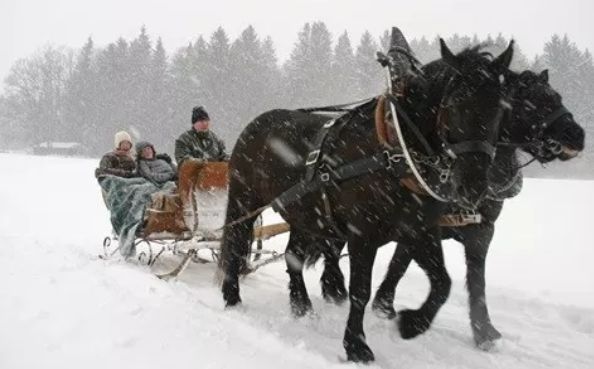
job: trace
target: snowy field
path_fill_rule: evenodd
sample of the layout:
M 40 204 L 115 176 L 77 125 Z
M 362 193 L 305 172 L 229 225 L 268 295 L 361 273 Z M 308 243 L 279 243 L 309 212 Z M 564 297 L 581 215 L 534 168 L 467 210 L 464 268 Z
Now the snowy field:
M 344 363 L 345 354 L 341 343 L 349 305 L 337 307 L 323 302 L 318 282 L 320 267 L 305 273 L 316 315 L 296 321 L 289 315 L 287 277 L 283 263 L 268 265 L 242 282 L 243 307 L 225 312 L 218 286 L 214 284 L 215 264 L 192 265 L 180 280 L 168 283 L 155 278 L 146 267 L 117 260 L 104 261 L 97 258 L 102 238 L 110 232 L 110 224 L 93 173 L 97 160 L 87 160 L 0 154 L 0 234 L 3 240 L 0 249 L 0 369 L 137 368 L 320 368 L 357 366 Z M 432 330 L 417 339 L 406 341 L 399 337 L 394 322 L 381 320 L 368 310 L 365 322 L 368 341 L 378 360 L 369 367 L 392 368 L 594 368 L 594 244 L 592 240 L 594 199 L 593 181 L 527 180 L 522 195 L 508 203 L 498 225 L 488 262 L 488 297 L 493 321 L 504 337 L 491 353 L 475 350 L 468 321 L 462 248 L 452 242 L 445 245 L 448 268 L 454 281 L 451 297 L 437 317 Z M 416 266 L 406 276 L 397 293 L 397 307 L 416 307 L 424 299 L 429 283 Z M 374 269 L 374 288 L 380 282 L 394 247 L 388 245 L 381 250 Z M 265 247 L 283 249 L 286 237 L 269 240 Z

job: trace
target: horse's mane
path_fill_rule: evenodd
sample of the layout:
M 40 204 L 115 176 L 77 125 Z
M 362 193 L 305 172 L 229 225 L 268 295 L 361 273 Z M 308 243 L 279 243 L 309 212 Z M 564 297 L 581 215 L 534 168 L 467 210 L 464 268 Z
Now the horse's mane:
M 480 64 L 485 65 L 491 62 L 494 58 L 493 54 L 484 49 L 488 46 L 485 44 L 479 44 L 464 49 L 456 54 L 456 58 L 460 63 L 460 65 L 466 68 L 470 68 Z M 444 60 L 440 58 L 428 63 L 421 68 L 423 75 L 427 78 L 433 78 L 435 82 L 440 83 L 442 79 L 448 80 L 453 74 L 457 73 L 457 71 L 447 64 Z
M 491 60 L 495 58 L 492 53 L 484 50 L 488 45 L 484 43 L 477 44 L 479 45 L 472 46 L 465 48 L 455 56 L 463 60 L 467 59 L 472 60 L 484 59 Z
M 526 70 L 519 73 L 517 77 L 519 81 L 521 81 L 526 84 L 530 84 L 537 83 L 541 80 L 540 79 L 537 73 L 531 70 Z

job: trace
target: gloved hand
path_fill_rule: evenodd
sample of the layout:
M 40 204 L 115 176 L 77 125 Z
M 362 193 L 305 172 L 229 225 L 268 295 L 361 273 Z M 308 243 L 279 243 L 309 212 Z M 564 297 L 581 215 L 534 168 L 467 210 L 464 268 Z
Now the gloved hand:
M 166 153 L 159 153 L 161 154 L 157 154 L 156 157 L 157 159 L 161 159 L 164 160 L 170 164 L 172 163 L 172 160 L 170 156 Z

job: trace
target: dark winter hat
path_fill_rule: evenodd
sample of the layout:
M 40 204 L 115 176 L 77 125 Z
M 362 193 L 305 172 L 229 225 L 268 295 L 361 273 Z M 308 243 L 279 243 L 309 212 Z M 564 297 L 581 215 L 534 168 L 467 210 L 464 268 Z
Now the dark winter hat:
M 153 150 L 153 154 L 156 154 L 154 147 L 150 142 L 146 141 L 139 141 L 135 146 L 137 157 L 140 159 L 142 150 L 147 147 L 151 147 Z
M 193 108 L 192 113 L 192 124 L 193 124 L 198 121 L 203 120 L 210 120 L 209 116 L 204 107 L 200 106 L 197 106 Z

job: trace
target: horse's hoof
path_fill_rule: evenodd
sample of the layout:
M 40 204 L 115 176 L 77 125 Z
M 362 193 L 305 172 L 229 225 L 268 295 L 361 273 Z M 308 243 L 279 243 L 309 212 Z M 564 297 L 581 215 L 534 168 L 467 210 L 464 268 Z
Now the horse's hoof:
M 339 305 L 346 301 L 348 297 L 348 293 L 344 284 L 344 279 L 336 277 L 328 276 L 323 276 L 320 280 L 321 287 L 322 293 L 323 298 L 328 302 L 333 303 Z
M 322 287 L 322 295 L 325 301 L 336 304 L 336 305 L 340 305 L 346 301 L 348 296 L 348 294 L 345 289 L 335 288 L 326 288 Z
M 347 350 L 347 357 L 348 361 L 356 362 L 361 363 L 367 363 L 372 362 L 376 359 L 375 358 L 373 353 L 368 347 L 367 350 L 363 350 L 355 352 L 348 352 Z
M 364 339 L 354 339 L 347 342 L 345 338 L 344 346 L 347 356 L 347 360 L 354 362 L 366 363 L 371 362 L 375 360 L 374 354 L 366 343 Z
M 398 327 L 402 338 L 407 339 L 411 339 L 423 333 L 428 330 L 431 324 L 431 320 L 424 314 L 423 314 L 418 310 L 412 310 L 409 309 L 398 312 Z
M 309 301 L 299 302 L 291 301 L 291 310 L 294 317 L 299 318 L 300 318 L 312 312 L 313 310 L 312 306 L 311 301 L 307 300 Z
M 224 285 L 222 290 L 226 308 L 227 307 L 231 307 L 241 303 L 241 297 L 240 299 L 238 288 L 235 288 L 231 286 L 226 286 Z
M 327 303 L 331 303 L 337 305 L 342 305 L 347 300 L 347 296 L 338 294 L 336 295 L 327 294 L 323 294 L 322 296 Z
M 236 306 L 240 304 L 241 303 L 241 299 L 238 297 L 234 298 L 231 298 L 225 299 L 225 307 L 227 308 L 231 308 Z
M 226 297 L 225 300 L 225 307 L 227 307 L 227 308 L 239 305 L 241 302 L 241 298 L 238 297 L 240 296 L 234 296 L 232 297 Z
M 496 341 L 502 338 L 502 334 L 490 323 L 483 324 L 473 324 L 473 334 L 475 343 L 478 348 L 484 351 L 490 351 L 495 345 Z
M 377 316 L 381 318 L 390 320 L 396 318 L 397 314 L 391 302 L 388 302 L 384 300 L 375 298 L 372 304 L 372 309 Z

